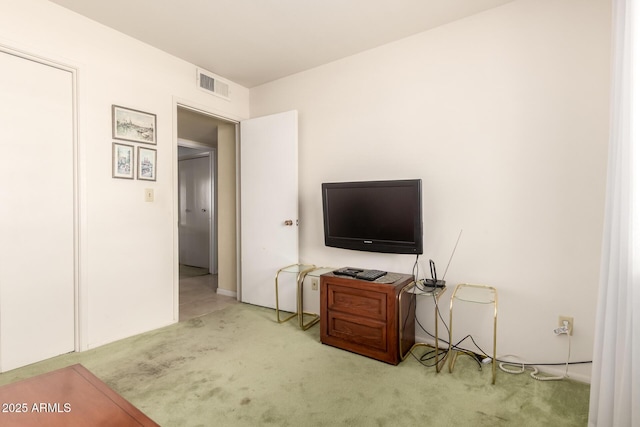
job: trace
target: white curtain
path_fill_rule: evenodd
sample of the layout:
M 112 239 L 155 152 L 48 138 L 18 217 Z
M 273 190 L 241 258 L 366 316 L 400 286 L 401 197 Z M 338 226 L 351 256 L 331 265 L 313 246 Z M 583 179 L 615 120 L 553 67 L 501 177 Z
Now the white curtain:
M 601 274 L 596 321 L 596 330 L 591 388 L 589 419 L 589 426 L 610 427 L 640 426 L 640 133 L 640 95 L 640 68 L 637 67 L 640 47 L 639 28 L 640 0 L 612 0 L 613 5 L 611 112 L 607 193 Z

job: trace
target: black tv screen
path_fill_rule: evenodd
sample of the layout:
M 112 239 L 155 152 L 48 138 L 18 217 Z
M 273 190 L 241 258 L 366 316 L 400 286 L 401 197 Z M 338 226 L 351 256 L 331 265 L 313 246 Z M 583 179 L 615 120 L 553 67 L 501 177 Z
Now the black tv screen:
M 421 179 L 411 180 L 373 181 L 329 183 L 322 183 L 322 190 L 325 246 L 374 252 L 405 254 L 423 254 L 422 235 Z

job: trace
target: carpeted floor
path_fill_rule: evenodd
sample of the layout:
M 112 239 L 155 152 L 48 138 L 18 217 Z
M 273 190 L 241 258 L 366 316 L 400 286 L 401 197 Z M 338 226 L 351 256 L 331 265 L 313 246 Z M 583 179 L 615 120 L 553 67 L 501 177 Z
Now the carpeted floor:
M 293 321 L 277 325 L 273 310 L 242 304 L 234 304 L 216 312 L 85 352 L 69 354 L 0 375 L 1 385 L 79 362 L 162 426 L 250 426 L 263 425 L 286 426 L 467 426 L 585 426 L 587 421 L 589 394 L 589 385 L 572 381 L 539 382 L 526 375 L 513 375 L 499 371 L 496 384 L 492 386 L 490 368 L 479 371 L 472 360 L 460 357 L 452 374 L 445 369 L 439 374 L 409 358 L 396 367 L 320 344 L 318 324 L 307 331 L 301 331 Z

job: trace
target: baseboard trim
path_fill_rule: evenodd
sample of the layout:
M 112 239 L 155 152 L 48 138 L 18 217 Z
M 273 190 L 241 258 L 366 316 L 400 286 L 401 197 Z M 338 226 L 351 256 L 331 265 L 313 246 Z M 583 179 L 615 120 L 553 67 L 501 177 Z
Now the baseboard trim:
M 221 295 L 228 296 L 232 297 L 237 298 L 237 292 L 219 288 L 217 288 L 216 293 Z

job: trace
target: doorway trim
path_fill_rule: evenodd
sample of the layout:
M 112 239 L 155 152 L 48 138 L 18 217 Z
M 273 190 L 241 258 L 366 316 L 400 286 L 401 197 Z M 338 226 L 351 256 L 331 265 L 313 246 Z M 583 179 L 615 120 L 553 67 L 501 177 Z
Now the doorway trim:
M 173 216 L 174 220 L 173 243 L 173 258 L 174 320 L 177 322 L 179 318 L 179 233 L 178 166 L 178 147 L 181 141 L 187 141 L 178 137 L 178 108 L 189 110 L 235 125 L 235 151 L 238 152 L 239 134 L 239 125 L 241 118 L 219 111 L 212 107 L 206 106 L 190 100 L 174 96 L 172 112 L 173 114 L 173 145 L 172 154 L 173 158 L 172 162 L 173 184 Z M 239 236 L 239 224 L 236 222 L 236 242 L 238 242 Z M 238 180 L 236 175 L 236 201 L 239 196 Z M 236 284 L 237 294 L 239 297 L 239 276 L 237 276 Z M 236 270 L 239 269 L 240 261 L 237 253 Z M 217 222 L 218 211 L 216 202 L 215 212 L 214 215 Z M 236 169 L 238 171 L 239 161 L 236 154 Z M 217 225 L 210 230 L 216 230 L 216 239 L 218 238 L 217 229 Z M 217 179 L 216 180 L 216 189 L 214 190 L 218 195 Z M 217 163 L 217 150 L 215 156 Z M 215 171 L 218 169 L 216 164 Z M 240 249 L 237 247 L 236 252 Z

